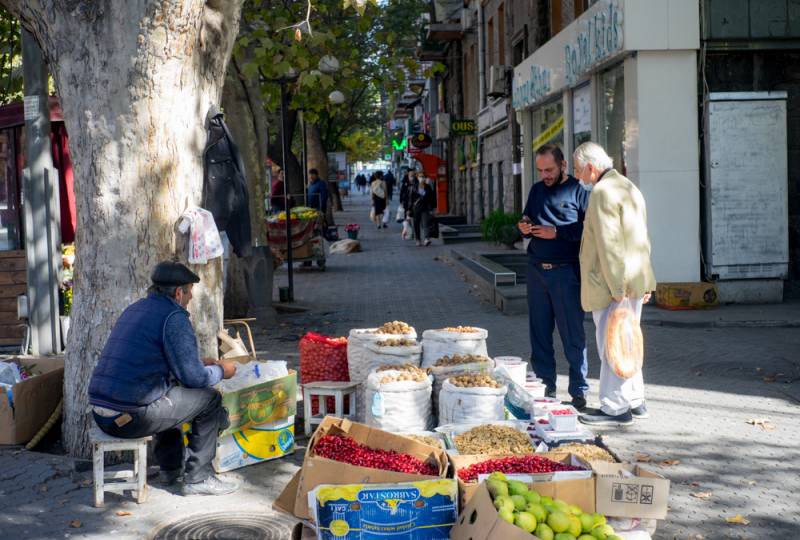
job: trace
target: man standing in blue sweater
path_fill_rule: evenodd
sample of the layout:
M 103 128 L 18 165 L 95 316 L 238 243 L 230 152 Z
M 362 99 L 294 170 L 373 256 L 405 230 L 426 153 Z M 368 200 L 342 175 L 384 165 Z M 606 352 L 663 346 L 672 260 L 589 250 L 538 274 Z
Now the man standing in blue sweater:
M 197 341 L 186 307 L 191 299 L 193 284 L 201 280 L 183 264 L 175 262 L 161 262 L 153 270 L 148 296 L 127 307 L 115 324 L 91 378 L 88 391 L 95 421 L 101 430 L 114 437 L 133 438 L 155 435 L 155 454 L 160 466 L 162 483 L 169 485 L 175 483 L 183 473 L 183 495 L 222 495 L 235 491 L 238 486 L 215 478 L 211 463 L 215 455 L 218 433 L 229 426 L 227 411 L 222 407 L 221 394 L 211 387 L 224 378 L 231 378 L 236 372 L 236 362 L 200 358 Z M 181 429 L 183 423 L 192 423 L 185 449 Z
M 536 151 L 535 164 L 541 180 L 531 188 L 519 227 L 522 234 L 530 239 L 528 246 L 527 290 L 529 311 L 529 328 L 532 351 L 532 366 L 535 373 L 545 382 L 547 395 L 556 397 L 556 371 L 553 344 L 553 331 L 557 324 L 566 358 L 569 364 L 569 393 L 574 407 L 580 411 L 586 407 L 585 395 L 588 390 L 586 379 L 588 368 L 583 320 L 584 316 L 580 298 L 580 272 L 578 258 L 585 214 L 588 205 L 589 195 L 576 178 L 566 173 L 566 162 L 560 147 L 547 143 Z

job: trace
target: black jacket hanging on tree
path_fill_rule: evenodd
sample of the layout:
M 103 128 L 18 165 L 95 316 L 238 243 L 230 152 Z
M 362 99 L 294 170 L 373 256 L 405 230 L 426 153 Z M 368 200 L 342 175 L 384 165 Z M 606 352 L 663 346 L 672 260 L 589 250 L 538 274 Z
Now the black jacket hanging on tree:
M 212 104 L 206 116 L 207 140 L 203 154 L 204 170 L 203 195 L 203 207 L 213 215 L 218 230 L 226 232 L 234 252 L 238 257 L 246 257 L 252 254 L 250 217 L 249 212 L 249 198 L 243 161 L 236 145 L 223 119 L 223 113 Z

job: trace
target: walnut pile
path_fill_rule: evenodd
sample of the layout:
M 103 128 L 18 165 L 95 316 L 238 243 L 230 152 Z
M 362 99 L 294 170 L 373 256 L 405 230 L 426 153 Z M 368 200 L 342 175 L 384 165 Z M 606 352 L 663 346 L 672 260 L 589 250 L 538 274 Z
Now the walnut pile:
M 423 435 L 416 435 L 413 434 L 409 435 L 403 435 L 406 437 L 414 440 L 423 444 L 435 447 L 439 449 L 444 449 L 441 440 L 431 436 Z
M 401 365 L 384 365 L 379 367 L 376 371 L 378 372 L 391 371 L 398 371 L 398 374 L 384 376 L 379 380 L 380 384 L 384 384 L 392 382 L 403 381 L 409 381 L 422 382 L 426 380 L 428 375 L 427 371 L 411 364 L 405 364 Z
M 610 462 L 612 463 L 616 461 L 610 453 L 604 449 L 594 444 L 588 443 L 569 443 L 558 446 L 550 451 L 554 452 L 562 452 L 575 454 L 587 461 L 599 461 Z
M 489 375 L 483 374 L 467 374 L 449 378 L 450 383 L 458 387 L 478 387 L 501 388 L 501 384 Z
M 385 340 L 377 341 L 375 345 L 382 347 L 399 347 L 414 346 L 418 344 L 415 340 L 407 339 L 389 339 Z
M 475 363 L 487 363 L 491 360 L 487 357 L 480 355 L 467 354 L 463 355 L 457 354 L 450 356 L 444 356 L 438 359 L 434 365 L 437 367 L 452 366 L 457 365 Z
M 463 333 L 475 333 L 480 330 L 474 327 L 464 326 L 458 326 L 456 327 L 448 327 L 441 329 L 446 332 Z
M 415 331 L 412 327 L 407 324 L 407 323 L 399 321 L 394 321 L 385 323 L 378 328 L 374 331 L 379 334 L 409 334 Z
M 527 434 L 508 426 L 486 424 L 476 427 L 462 434 L 453 437 L 453 441 L 460 454 L 488 454 L 492 455 L 513 454 L 529 454 L 535 451 Z

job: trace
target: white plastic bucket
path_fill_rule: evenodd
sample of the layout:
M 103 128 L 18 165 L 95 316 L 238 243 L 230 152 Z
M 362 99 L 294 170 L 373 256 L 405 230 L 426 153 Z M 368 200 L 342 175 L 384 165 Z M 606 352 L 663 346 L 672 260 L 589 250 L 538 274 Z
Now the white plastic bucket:
M 524 386 L 526 382 L 528 363 L 523 361 L 521 357 L 508 356 L 494 357 L 497 367 L 504 367 L 507 371 L 512 381 L 520 386 Z

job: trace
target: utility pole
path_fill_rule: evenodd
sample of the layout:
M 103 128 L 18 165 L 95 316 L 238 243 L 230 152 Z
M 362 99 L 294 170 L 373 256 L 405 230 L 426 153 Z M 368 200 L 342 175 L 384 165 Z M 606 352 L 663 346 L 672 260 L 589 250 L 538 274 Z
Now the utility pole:
M 61 262 L 59 249 L 60 241 L 60 219 L 58 174 L 53 165 L 50 142 L 50 114 L 48 98 L 48 76 L 47 67 L 38 44 L 33 35 L 22 29 L 22 47 L 24 94 L 24 113 L 26 133 L 26 166 L 23 172 L 23 203 L 28 285 L 28 316 L 31 332 L 31 347 L 33 355 L 55 354 L 61 352 L 61 341 L 58 288 L 58 272 Z

